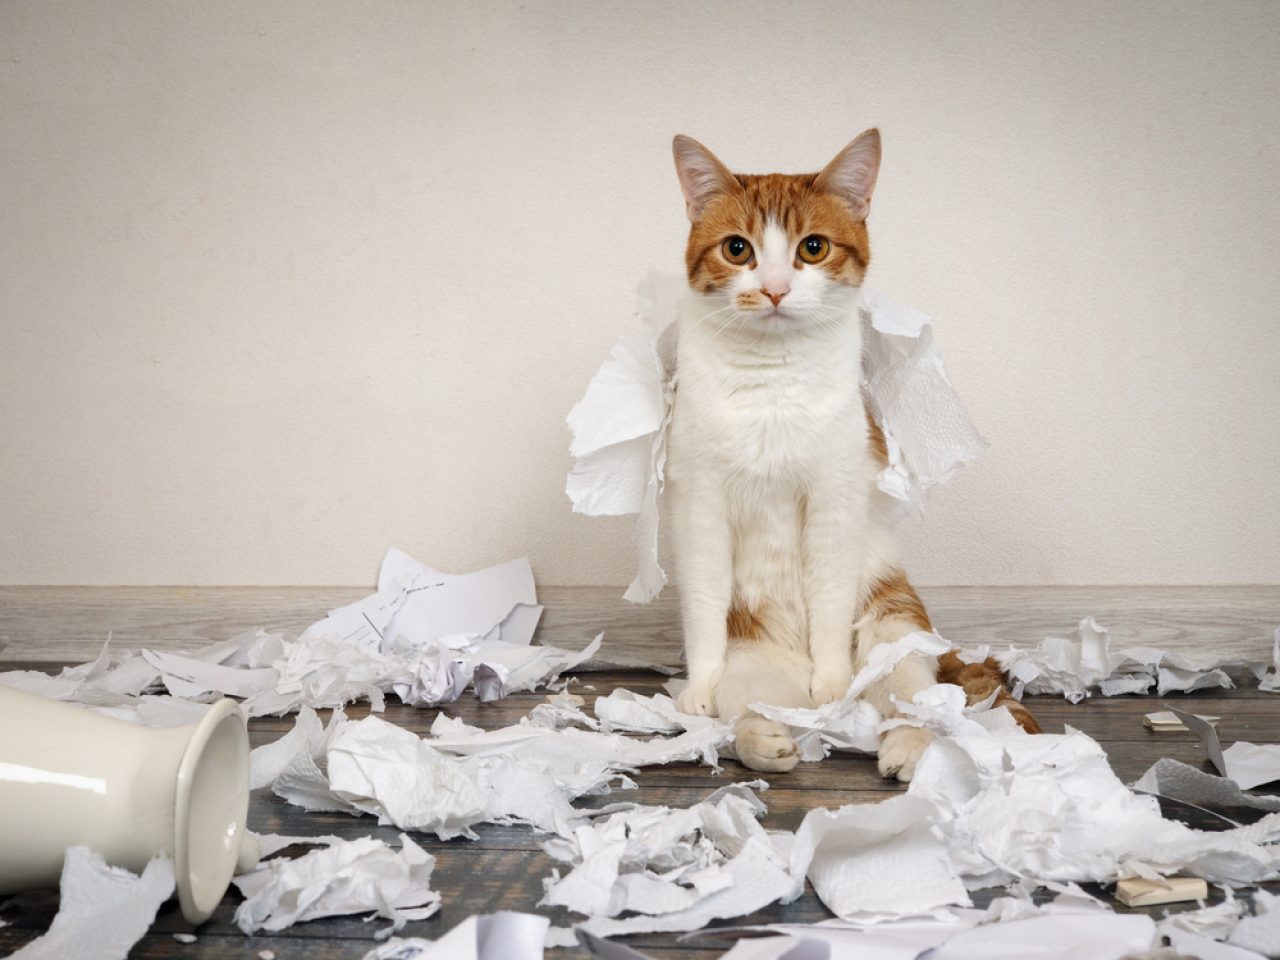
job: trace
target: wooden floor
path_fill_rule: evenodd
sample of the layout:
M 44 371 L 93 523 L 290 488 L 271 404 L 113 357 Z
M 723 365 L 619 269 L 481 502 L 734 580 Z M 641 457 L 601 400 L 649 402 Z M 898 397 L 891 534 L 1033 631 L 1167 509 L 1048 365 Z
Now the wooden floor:
M 220 639 L 257 624 L 297 631 L 331 607 L 366 594 L 363 590 L 0 588 L 0 669 L 52 668 L 92 656 L 110 629 L 115 647 L 186 646 L 198 641 Z M 1092 613 L 1126 643 L 1141 642 L 1176 649 L 1216 649 L 1225 657 L 1269 658 L 1272 632 L 1280 622 L 1280 588 L 934 589 L 926 594 L 943 635 L 960 642 L 1034 643 L 1047 634 L 1073 635 L 1076 620 Z M 444 895 L 439 915 L 408 926 L 402 935 L 438 936 L 469 915 L 502 909 L 534 911 L 553 863 L 540 849 L 540 838 L 524 827 L 479 826 L 480 840 L 421 841 L 438 860 L 432 886 Z M 192 944 L 181 944 L 171 935 L 191 930 L 169 903 L 131 958 L 259 958 L 268 949 L 279 959 L 361 958 L 373 945 L 374 925 L 346 917 L 297 925 L 280 935 L 246 937 L 230 922 L 239 896 L 232 891 Z M 574 647 L 604 629 L 605 650 L 675 664 L 678 650 L 673 598 L 647 608 L 627 607 L 611 592 L 589 587 L 540 590 L 547 608 L 540 640 Z M 1061 732 L 1067 722 L 1103 743 L 1120 778 L 1131 781 L 1162 755 L 1200 765 L 1199 748 L 1189 734 L 1152 734 L 1141 725 L 1142 714 L 1157 707 L 1151 698 L 1091 699 L 1075 707 L 1058 698 L 1028 698 L 1048 732 Z M 881 800 L 901 787 L 878 778 L 873 758 L 842 754 L 771 779 L 766 827 L 795 829 L 808 809 Z M 1223 741 L 1280 742 L 1280 695 L 1260 693 L 1240 671 L 1240 689 L 1175 696 L 1175 701 L 1220 716 Z M 380 837 L 395 844 L 398 830 L 378 827 L 371 818 L 304 812 L 261 790 L 254 796 L 248 822 L 256 832 Z M 724 783 L 758 777 L 730 761 L 719 777 L 702 765 L 678 764 L 645 770 L 626 800 L 686 807 Z M 0 908 L 0 956 L 17 948 L 46 929 L 57 907 L 56 893 L 25 894 Z M 468 698 L 440 709 L 488 729 L 515 723 L 544 697 L 530 692 L 485 705 Z M 644 694 L 659 690 L 663 677 L 652 672 L 613 670 L 582 675 L 573 689 L 589 699 L 621 686 Z M 715 957 L 726 945 L 703 942 L 678 944 L 673 935 L 651 935 L 626 941 L 655 958 Z M 813 922 L 830 916 L 811 892 L 789 906 L 774 906 L 734 923 Z M 391 699 L 384 718 L 425 734 L 438 710 L 406 708 Z M 272 741 L 293 725 L 288 718 L 253 720 L 250 733 L 255 746 Z M 561 925 L 575 918 L 558 909 L 542 911 Z M 349 709 L 353 719 L 367 714 L 364 704 Z M 1194 818 L 1194 811 L 1170 809 L 1168 814 Z

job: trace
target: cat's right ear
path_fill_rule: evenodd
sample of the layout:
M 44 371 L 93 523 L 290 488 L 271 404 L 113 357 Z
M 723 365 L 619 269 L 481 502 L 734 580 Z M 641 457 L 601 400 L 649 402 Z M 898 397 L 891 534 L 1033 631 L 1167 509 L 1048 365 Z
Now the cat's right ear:
M 673 141 L 673 151 L 676 169 L 686 202 L 686 210 L 690 221 L 697 221 L 709 202 L 716 196 L 733 191 L 740 185 L 730 172 L 707 148 L 697 141 L 684 135 L 676 135 Z

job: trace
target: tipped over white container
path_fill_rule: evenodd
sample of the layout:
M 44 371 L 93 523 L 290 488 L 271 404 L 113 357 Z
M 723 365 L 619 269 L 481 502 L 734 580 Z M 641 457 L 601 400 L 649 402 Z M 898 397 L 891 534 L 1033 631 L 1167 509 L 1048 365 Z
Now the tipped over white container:
M 149 728 L 106 717 L 82 708 L 0 686 L 0 894 L 58 884 L 66 848 L 85 844 L 111 864 L 139 873 L 152 858 L 163 853 L 174 861 L 178 897 L 184 918 L 196 925 L 212 915 L 237 869 L 247 869 L 257 862 L 257 845 L 245 827 L 248 802 L 249 747 L 245 720 L 236 702 L 225 699 L 214 704 L 199 722 L 183 727 Z

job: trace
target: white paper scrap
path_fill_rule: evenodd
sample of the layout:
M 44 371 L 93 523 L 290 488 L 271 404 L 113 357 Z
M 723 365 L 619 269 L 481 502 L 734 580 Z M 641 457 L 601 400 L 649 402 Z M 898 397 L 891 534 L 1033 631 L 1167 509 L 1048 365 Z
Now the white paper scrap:
M 401 835 L 401 850 L 394 850 L 378 839 L 366 838 L 335 843 L 295 859 L 282 858 L 265 861 L 252 871 L 233 878 L 233 882 L 246 898 L 236 910 L 235 922 L 245 934 L 261 929 L 276 932 L 299 922 L 330 916 L 370 912 L 393 922 L 378 935 L 385 936 L 408 921 L 428 918 L 439 909 L 440 895 L 428 887 L 435 860 L 406 835 Z
M 436 941 L 419 938 L 395 938 L 367 953 L 362 960 L 542 960 L 544 953 L 543 942 L 549 922 L 546 918 L 526 913 L 498 912 L 494 914 L 468 917 Z
M 538 607 L 533 577 L 527 560 L 515 560 L 469 574 L 457 575 L 446 574 L 426 566 L 393 548 L 385 555 L 379 576 L 378 591 L 365 599 L 330 612 L 328 616 L 307 628 L 299 639 L 304 642 L 315 639 L 337 640 L 350 645 L 386 652 L 416 650 L 440 638 L 458 634 L 484 636 L 498 630 L 493 638 L 512 643 L 529 643 L 533 630 L 529 617 L 520 616 L 513 626 L 503 630 L 503 623 L 518 605 Z
M 877 292 L 864 288 L 859 309 L 864 322 L 864 386 L 874 417 L 884 433 L 890 461 L 877 480 L 880 489 L 891 496 L 918 505 L 924 490 L 949 478 L 962 465 L 978 457 L 989 445 L 979 434 L 947 375 L 942 357 L 932 337 L 932 319 L 920 312 L 897 304 Z
M 211 693 L 245 698 L 273 689 L 278 676 L 276 670 L 270 667 L 255 669 L 231 667 L 177 654 L 148 650 L 143 650 L 142 657 L 160 673 L 161 680 L 172 695 L 189 699 L 198 699 Z
M 150 927 L 160 906 L 174 894 L 175 884 L 172 862 L 164 858 L 153 859 L 139 877 L 121 868 L 108 866 L 100 856 L 84 846 L 67 849 L 60 884 L 60 907 L 48 931 L 11 955 L 11 960 L 62 960 L 72 957 L 82 960 L 120 960 L 140 940 Z
M 1132 787 L 1136 790 L 1209 809 L 1213 812 L 1222 807 L 1254 808 L 1270 811 L 1280 811 L 1280 797 L 1244 793 L 1238 785 L 1229 779 L 1211 774 L 1171 758 L 1163 758 L 1150 767 Z
M 40 671 L 9 671 L 0 673 L 0 684 L 56 700 L 80 703 L 97 707 L 111 707 L 128 706 L 158 679 L 158 671 L 145 662 L 139 654 L 127 652 L 119 656 L 111 655 L 109 638 L 95 659 L 87 663 L 65 668 L 55 677 Z
M 721 789 L 688 810 L 638 806 L 608 815 L 578 829 L 571 837 L 549 841 L 543 848 L 554 858 L 574 865 L 568 874 L 545 879 L 544 904 L 564 906 L 589 918 L 577 927 L 601 937 L 637 932 L 698 930 L 712 920 L 749 913 L 781 898 L 792 887 L 784 856 L 756 820 L 765 808 L 746 785 L 737 784 Z M 572 945 L 575 941 L 571 929 L 552 928 L 547 945 Z
M 1156 798 L 1136 795 L 1116 778 L 1100 745 L 1081 733 L 1029 735 L 989 729 L 962 714 L 949 736 L 940 736 L 924 754 L 907 794 L 932 803 L 954 866 L 971 888 L 1025 877 L 1039 880 L 1108 882 L 1132 875 L 1155 877 L 1182 871 L 1211 880 L 1248 883 L 1276 875 L 1280 849 L 1272 845 L 1280 836 L 1280 814 L 1271 814 L 1251 826 L 1206 833 L 1161 816 Z
M 1258 665 L 1252 669 L 1258 681 L 1258 688 L 1265 691 L 1273 692 L 1280 691 L 1280 627 L 1276 627 L 1273 635 L 1272 654 L 1272 663 Z
M 1169 913 L 1157 923 L 1160 933 L 1171 938 L 1175 931 L 1191 933 L 1216 941 L 1226 939 L 1235 927 L 1245 909 L 1245 902 L 1235 898 L 1230 886 L 1223 886 L 1222 891 L 1224 898 L 1219 904 Z
M 808 812 L 791 846 L 790 865 L 793 885 L 789 900 L 802 895 L 806 875 L 822 902 L 841 919 L 871 922 L 913 915 L 924 915 L 950 905 L 969 906 L 968 895 L 949 858 L 946 846 L 934 829 L 935 806 L 915 797 L 899 795 L 877 804 L 851 804 L 834 811 L 819 808 Z
M 344 725 L 334 736 L 327 753 L 329 785 L 333 793 L 353 806 L 378 817 L 380 823 L 394 825 L 401 829 L 436 833 L 442 840 L 469 834 L 471 825 L 484 819 L 489 806 L 483 792 L 454 759 L 444 756 L 411 732 L 372 716 Z
M 1272 957 L 1280 955 L 1280 896 L 1260 889 L 1253 892 L 1254 915 L 1241 918 L 1227 939 L 1228 943 Z
M 1175 714 L 1199 739 L 1206 756 L 1223 776 L 1227 777 L 1243 790 L 1280 780 L 1280 745 L 1274 744 L 1261 745 L 1238 741 L 1224 751 L 1221 747 L 1216 728 L 1197 716 L 1184 711 L 1172 710 Z

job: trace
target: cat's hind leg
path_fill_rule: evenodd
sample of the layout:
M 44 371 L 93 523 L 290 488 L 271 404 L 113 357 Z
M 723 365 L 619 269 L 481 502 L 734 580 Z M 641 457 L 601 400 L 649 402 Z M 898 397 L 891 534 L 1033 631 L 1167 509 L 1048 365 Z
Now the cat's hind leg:
M 855 624 L 857 665 L 861 669 L 873 647 L 893 641 L 913 632 L 933 629 L 921 600 L 899 568 L 886 571 L 874 581 L 862 605 L 859 617 Z M 938 666 L 935 658 L 912 654 L 903 659 L 888 675 L 868 689 L 867 698 L 886 718 L 898 715 L 893 701 L 909 702 L 922 690 L 937 683 Z M 913 777 L 918 760 L 932 740 L 932 733 L 919 727 L 904 726 L 892 729 L 883 736 L 878 752 L 878 767 L 882 776 L 907 782 Z
M 748 703 L 758 702 L 781 707 L 808 707 L 812 705 L 809 691 L 811 666 L 807 655 L 764 640 L 730 639 L 724 671 L 716 688 L 716 708 L 719 716 L 734 723 L 735 738 L 734 749 L 739 761 L 751 769 L 769 772 L 787 772 L 799 762 L 798 747 L 785 726 L 762 717 L 749 709 Z

